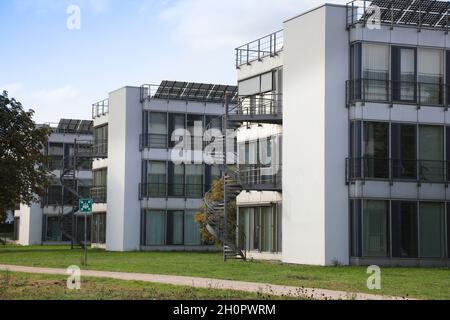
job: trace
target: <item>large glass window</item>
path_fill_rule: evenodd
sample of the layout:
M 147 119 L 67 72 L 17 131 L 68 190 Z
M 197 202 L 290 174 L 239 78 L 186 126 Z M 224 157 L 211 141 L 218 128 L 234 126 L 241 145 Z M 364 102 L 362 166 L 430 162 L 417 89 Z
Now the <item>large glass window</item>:
M 148 161 L 147 164 L 148 165 L 147 172 L 148 174 L 146 184 L 147 192 L 150 197 L 166 197 L 166 188 L 167 184 L 166 177 L 166 163 L 164 162 L 152 161 Z
M 417 149 L 416 135 L 417 129 L 416 125 L 402 124 L 392 123 L 392 132 L 391 143 L 392 153 L 393 177 L 396 179 L 416 179 Z
M 420 257 L 427 258 L 441 258 L 443 251 L 443 237 L 444 233 L 443 228 L 443 204 L 439 203 L 428 203 L 422 202 L 420 205 L 419 217 L 420 251 Z
M 195 216 L 197 213 L 197 211 L 186 211 L 184 217 L 184 244 L 187 245 L 201 245 L 200 229 L 200 225 L 195 220 Z
M 49 163 L 48 166 L 50 170 L 61 170 L 63 167 L 64 147 L 65 146 L 61 143 L 49 143 L 48 148 L 48 154 L 49 160 L 48 158 Z
M 105 244 L 106 242 L 106 213 L 94 213 L 92 217 L 92 236 L 91 234 L 92 243 L 101 244 Z
M 364 122 L 364 165 L 365 177 L 370 178 L 389 178 L 389 124 L 381 122 Z
M 186 125 L 186 116 L 183 114 L 169 114 L 169 146 L 173 148 L 176 145 L 183 141 L 184 137 L 178 137 L 178 139 L 173 139 L 175 138 L 174 133 L 176 130 L 185 129 Z
M 96 127 L 94 130 L 94 154 L 99 154 L 103 155 L 108 153 L 108 125 L 105 125 L 100 127 Z
M 150 210 L 146 212 L 145 243 L 145 245 L 153 246 L 156 245 L 165 245 L 165 212 L 163 211 Z
M 409 258 L 417 257 L 418 253 L 417 251 L 418 247 L 418 229 L 417 206 L 417 202 L 412 202 L 392 201 L 392 257 Z
M 388 99 L 388 90 L 389 68 L 389 48 L 387 45 L 373 44 L 365 43 L 363 50 L 363 66 L 362 70 L 364 81 L 363 88 L 364 96 L 363 98 L 370 100 L 375 100 L 384 101 Z
M 203 165 L 185 165 L 186 175 L 186 196 L 189 198 L 203 198 Z
M 442 104 L 443 100 L 443 92 L 442 88 L 443 80 L 443 51 L 434 49 L 420 48 L 418 51 L 418 78 L 420 89 L 421 104 L 429 104 L 431 105 Z
M 443 127 L 439 126 L 425 125 L 419 125 L 419 157 L 420 161 L 419 166 L 419 172 L 421 180 L 426 181 L 443 181 L 445 169 L 444 162 L 444 154 L 443 131 Z
M 191 150 L 200 151 L 202 151 L 203 147 L 203 138 L 204 116 L 202 115 L 188 114 L 187 117 L 187 129 L 191 137 L 191 141 L 190 142 L 191 146 Z
M 184 237 L 183 233 L 184 217 L 184 211 L 168 211 L 167 214 L 167 245 L 182 245 Z
M 363 226 L 362 230 L 363 238 L 363 256 L 368 257 L 386 257 L 388 254 L 388 219 L 388 201 L 365 200 L 363 203 Z
M 266 252 L 274 252 L 274 249 L 276 241 L 276 237 L 275 226 L 276 224 L 275 215 L 273 211 L 273 207 L 262 207 L 261 210 L 261 251 Z
M 170 162 L 169 163 L 168 168 L 169 172 L 168 183 L 169 181 L 168 188 L 169 196 L 184 196 L 185 194 L 185 184 L 184 182 L 185 178 L 185 174 L 184 165 L 175 165 L 174 163 Z
M 149 119 L 148 130 L 149 134 L 148 139 L 148 143 L 147 145 L 151 148 L 167 148 L 167 113 L 161 113 L 151 112 L 149 115 Z
M 61 231 L 58 217 L 46 217 L 46 230 L 45 237 L 46 235 L 45 241 L 56 242 L 62 241 L 62 235 Z
M 416 48 L 408 48 L 392 47 L 392 72 L 393 94 L 393 100 L 412 102 L 416 100 Z

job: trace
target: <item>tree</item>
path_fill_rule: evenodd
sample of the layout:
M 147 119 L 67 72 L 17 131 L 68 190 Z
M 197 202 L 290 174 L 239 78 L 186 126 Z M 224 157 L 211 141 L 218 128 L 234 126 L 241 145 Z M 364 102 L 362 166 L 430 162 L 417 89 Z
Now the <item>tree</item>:
M 49 171 L 46 168 L 47 158 L 44 154 L 43 151 L 47 144 L 50 129 L 46 127 L 37 127 L 32 119 L 34 114 L 34 110 L 24 111 L 21 103 L 12 98 L 8 98 L 7 91 L 0 95 L 0 221 L 4 221 L 6 217 L 6 211 L 15 208 L 16 204 L 30 204 L 34 201 L 36 201 L 44 194 L 51 176 Z

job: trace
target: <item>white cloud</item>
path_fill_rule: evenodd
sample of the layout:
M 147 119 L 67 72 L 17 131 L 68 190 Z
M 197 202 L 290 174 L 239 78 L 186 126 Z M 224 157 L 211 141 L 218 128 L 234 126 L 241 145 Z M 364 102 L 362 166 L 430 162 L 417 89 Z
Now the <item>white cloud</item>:
M 222 1 L 200 0 L 184 0 L 175 2 L 161 13 L 161 19 L 171 26 L 173 39 L 194 50 L 209 50 L 233 48 L 264 35 L 282 28 L 283 21 L 313 7 L 323 4 L 323 0 L 232 0 Z M 346 3 L 348 0 L 335 0 L 334 3 Z
M 3 91 L 7 91 L 9 97 L 15 97 L 19 95 L 23 90 L 24 86 L 23 83 L 17 82 L 16 83 L 12 83 L 1 85 L 0 86 L 0 93 L 3 93 Z

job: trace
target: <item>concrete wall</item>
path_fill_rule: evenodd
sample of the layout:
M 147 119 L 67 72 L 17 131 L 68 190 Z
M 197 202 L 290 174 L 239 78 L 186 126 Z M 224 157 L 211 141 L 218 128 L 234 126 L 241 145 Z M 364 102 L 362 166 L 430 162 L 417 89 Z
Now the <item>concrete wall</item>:
M 348 117 L 345 107 L 345 81 L 348 76 L 348 40 L 345 25 L 346 9 L 341 6 L 326 5 L 285 22 L 284 47 L 284 98 L 283 133 L 284 137 L 283 154 L 283 262 L 319 265 L 330 265 L 336 260 L 348 264 L 348 225 L 347 190 L 345 184 L 345 159 L 347 155 Z
M 131 251 L 139 249 L 140 241 L 140 206 L 138 196 L 138 186 L 141 174 L 141 156 L 139 150 L 139 135 L 141 131 L 142 115 L 142 110 L 140 102 L 140 89 L 136 87 L 126 87 L 110 93 L 109 105 L 108 168 L 108 184 L 107 188 L 108 196 L 108 204 L 106 242 L 106 249 L 112 251 Z

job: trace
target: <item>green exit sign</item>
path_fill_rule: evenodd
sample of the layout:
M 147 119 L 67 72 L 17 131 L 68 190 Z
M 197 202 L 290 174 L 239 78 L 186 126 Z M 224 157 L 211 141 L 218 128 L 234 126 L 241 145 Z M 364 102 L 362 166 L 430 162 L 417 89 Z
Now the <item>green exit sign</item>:
M 80 213 L 90 213 L 92 212 L 92 208 L 93 200 L 91 199 L 80 199 L 79 204 L 80 209 Z

